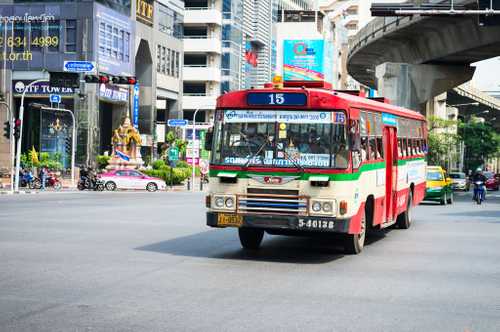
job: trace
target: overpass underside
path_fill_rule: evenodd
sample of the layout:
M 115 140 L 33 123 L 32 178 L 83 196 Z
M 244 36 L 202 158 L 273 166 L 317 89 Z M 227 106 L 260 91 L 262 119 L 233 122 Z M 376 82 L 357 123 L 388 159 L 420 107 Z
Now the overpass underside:
M 429 17 L 377 18 L 359 32 L 351 42 L 348 63 L 348 72 L 359 82 L 376 89 L 383 95 L 398 105 L 423 111 L 428 100 L 461 84 L 470 80 L 474 73 L 474 68 L 469 64 L 500 55 L 500 27 L 480 27 L 476 17 L 461 17 Z

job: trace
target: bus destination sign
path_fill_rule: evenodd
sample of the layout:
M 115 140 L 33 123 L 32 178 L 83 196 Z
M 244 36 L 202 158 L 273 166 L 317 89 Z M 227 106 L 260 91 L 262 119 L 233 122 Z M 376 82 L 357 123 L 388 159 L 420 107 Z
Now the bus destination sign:
M 248 93 L 247 98 L 247 104 L 257 106 L 261 105 L 272 106 L 307 106 L 307 98 L 306 94 L 302 93 L 258 93 Z

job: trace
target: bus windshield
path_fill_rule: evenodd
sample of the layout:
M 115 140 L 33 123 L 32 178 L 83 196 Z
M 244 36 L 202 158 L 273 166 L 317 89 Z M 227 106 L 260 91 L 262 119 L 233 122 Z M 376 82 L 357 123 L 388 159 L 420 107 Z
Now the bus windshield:
M 272 111 L 250 110 L 226 110 L 218 112 L 215 133 L 215 141 L 213 157 L 216 164 L 243 165 L 241 166 L 256 165 L 282 167 L 338 168 L 343 169 L 348 168 L 348 149 L 346 137 L 346 116 L 344 112 L 338 111 L 331 112 L 325 111 L 296 111 L 280 110 Z

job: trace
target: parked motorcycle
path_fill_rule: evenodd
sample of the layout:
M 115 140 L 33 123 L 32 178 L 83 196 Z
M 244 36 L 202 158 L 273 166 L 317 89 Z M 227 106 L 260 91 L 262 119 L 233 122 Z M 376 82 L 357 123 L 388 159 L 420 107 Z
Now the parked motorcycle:
M 87 176 L 82 176 L 79 181 L 77 185 L 77 188 L 82 191 L 85 190 L 103 191 L 105 188 L 104 181 L 95 177 Z
M 485 183 L 481 181 L 478 181 L 474 182 L 474 197 L 473 199 L 478 203 L 476 204 L 481 204 L 483 200 L 484 202 L 486 189 L 485 187 Z
M 29 171 L 25 170 L 26 171 L 20 171 L 20 181 L 19 183 L 20 187 L 27 187 L 31 189 L 35 189 L 35 178 L 32 173 L 33 172 Z
M 53 172 L 49 172 L 47 175 L 45 182 L 45 188 L 52 187 L 57 191 L 61 190 L 62 186 L 62 184 L 59 178 Z M 41 179 L 35 177 L 34 182 L 34 188 L 37 189 L 41 189 L 42 185 L 41 184 Z

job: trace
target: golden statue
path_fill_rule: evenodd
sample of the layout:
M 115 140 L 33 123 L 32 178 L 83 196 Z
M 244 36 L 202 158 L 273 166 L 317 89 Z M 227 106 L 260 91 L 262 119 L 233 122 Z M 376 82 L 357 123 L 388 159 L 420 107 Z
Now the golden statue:
M 140 154 L 141 138 L 139 131 L 131 125 L 130 119 L 127 115 L 122 124 L 118 128 L 113 131 L 112 142 L 113 147 L 112 158 L 107 168 L 113 169 L 118 168 L 134 168 L 142 166 L 143 162 Z

